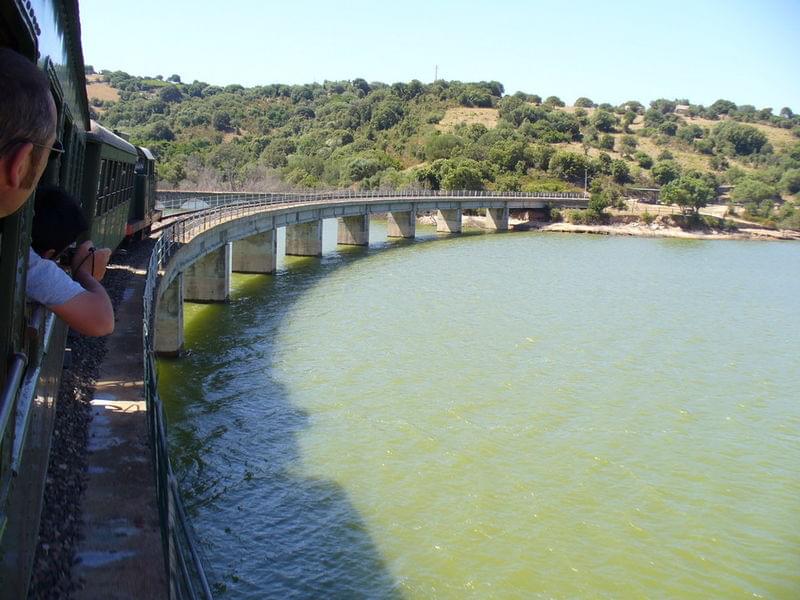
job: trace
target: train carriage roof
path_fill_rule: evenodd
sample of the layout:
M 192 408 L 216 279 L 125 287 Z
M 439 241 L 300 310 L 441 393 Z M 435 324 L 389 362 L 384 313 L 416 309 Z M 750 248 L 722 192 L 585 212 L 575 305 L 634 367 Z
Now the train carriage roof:
M 143 147 L 137 147 L 137 149 L 146 159 L 151 161 L 155 161 L 155 158 L 151 151 L 147 148 Z
M 114 133 L 108 129 L 100 125 L 95 121 L 91 121 L 91 132 L 88 136 L 89 140 L 108 145 L 123 151 L 138 158 L 137 148 L 132 144 Z

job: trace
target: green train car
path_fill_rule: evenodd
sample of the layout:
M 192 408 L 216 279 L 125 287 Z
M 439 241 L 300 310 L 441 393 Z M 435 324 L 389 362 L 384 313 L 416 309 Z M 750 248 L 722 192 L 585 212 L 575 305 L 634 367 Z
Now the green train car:
M 19 211 L 0 220 L 0 444 L 0 598 L 26 598 L 34 556 L 66 337 L 68 328 L 45 307 L 28 302 L 24 292 L 34 202 L 28 201 Z M 145 149 L 135 147 L 117 134 L 90 122 L 77 0 L 0 0 L 0 47 L 12 48 L 36 64 L 47 75 L 58 112 L 57 136 L 66 150 L 59 160 L 50 161 L 40 183 L 61 186 L 81 201 L 95 245 L 116 248 L 125 238 L 145 234 L 161 214 L 155 210 L 155 168 L 153 155 Z
M 82 197 L 86 214 L 91 216 L 91 228 L 89 236 L 97 247 L 116 248 L 125 238 L 138 237 L 148 233 L 153 222 L 160 219 L 161 213 L 155 210 L 155 160 L 149 149 L 137 147 L 99 124 L 92 122 L 91 129 L 86 138 L 85 172 Z

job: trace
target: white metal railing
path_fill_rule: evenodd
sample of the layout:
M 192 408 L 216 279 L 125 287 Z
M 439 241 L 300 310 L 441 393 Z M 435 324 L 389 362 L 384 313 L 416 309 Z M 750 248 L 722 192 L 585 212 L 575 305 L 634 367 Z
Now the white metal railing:
M 206 204 L 201 208 L 215 208 L 242 202 L 257 200 L 273 204 L 307 202 L 334 201 L 350 201 L 356 199 L 370 200 L 374 199 L 435 198 L 482 198 L 504 200 L 523 199 L 540 200 L 581 200 L 589 197 L 583 192 L 506 192 L 475 190 L 435 190 L 404 189 L 395 191 L 377 190 L 358 191 L 352 190 L 342 190 L 301 193 L 257 193 L 237 192 L 214 194 L 199 192 L 195 195 L 159 200 L 159 204 L 166 210 L 181 209 L 185 204 L 193 202 Z

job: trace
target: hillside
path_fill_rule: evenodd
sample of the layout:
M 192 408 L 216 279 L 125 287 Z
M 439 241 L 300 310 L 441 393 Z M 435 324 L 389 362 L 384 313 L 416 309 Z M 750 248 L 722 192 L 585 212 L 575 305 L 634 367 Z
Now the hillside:
M 126 73 L 105 71 L 89 75 L 88 95 L 99 122 L 130 134 L 135 142 L 150 147 L 158 158 L 162 185 L 184 188 L 270 190 L 292 188 L 393 188 L 409 186 L 533 191 L 582 189 L 585 178 L 597 186 L 658 187 L 672 183 L 673 187 L 714 189 L 721 184 L 735 185 L 734 199 L 746 204 L 752 217 L 780 221 L 795 218 L 793 204 L 800 189 L 800 118 L 787 107 L 778 114 L 722 99 L 705 108 L 681 100 L 654 99 L 647 107 L 633 100 L 616 107 L 581 98 L 568 107 L 558 98 L 519 93 L 507 96 L 499 82 L 369 83 L 362 79 L 295 86 L 276 84 L 246 88 L 234 84 L 223 88 L 196 81 L 185 85 L 176 74 L 167 79 L 130 76 Z

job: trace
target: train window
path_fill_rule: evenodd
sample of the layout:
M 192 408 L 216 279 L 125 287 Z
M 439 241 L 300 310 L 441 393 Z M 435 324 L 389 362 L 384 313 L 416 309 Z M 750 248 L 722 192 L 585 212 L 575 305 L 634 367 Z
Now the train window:
M 102 195 L 103 187 L 106 175 L 107 165 L 105 160 L 102 160 L 101 163 L 100 172 L 98 177 L 96 195 L 98 198 Z

